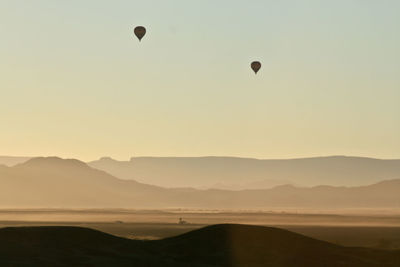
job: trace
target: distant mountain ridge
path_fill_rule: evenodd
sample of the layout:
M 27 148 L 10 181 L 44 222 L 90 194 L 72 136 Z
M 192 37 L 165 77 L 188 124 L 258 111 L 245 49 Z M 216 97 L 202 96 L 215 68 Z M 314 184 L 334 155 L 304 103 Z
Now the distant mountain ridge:
M 93 167 L 105 171 L 121 179 L 133 179 L 144 183 L 167 187 L 185 187 L 231 189 L 263 189 L 285 184 L 292 184 L 306 186 L 312 186 L 324 184 L 338 186 L 355 186 L 371 184 L 384 180 L 400 178 L 400 160 L 385 160 L 359 157 L 332 156 L 324 157 L 276 160 L 264 160 L 248 158 L 220 157 L 135 157 L 128 161 L 117 161 L 107 157 L 87 163 Z
M 324 157 L 289 159 L 262 159 L 227 157 L 133 157 L 128 161 L 118 161 L 108 157 L 104 157 L 99 160 L 88 162 L 91 167 L 105 171 L 118 178 L 126 180 L 135 180 L 143 183 L 172 188 L 177 187 L 190 187 L 202 189 L 210 188 L 228 190 L 259 189 L 267 189 L 279 185 L 290 184 L 302 186 L 330 185 L 337 186 L 357 186 L 370 184 L 385 180 L 400 178 L 400 159 L 387 160 L 359 157 L 337 156 Z M 26 157 L 14 157 L 0 156 L 0 165 L 13 166 L 25 162 L 32 158 Z
M 9 167 L 19 164 L 27 161 L 32 158 L 30 157 L 25 157 L 7 156 L 0 156 L 0 165 L 10 166 Z
M 384 181 L 367 186 L 351 187 L 318 186 L 314 187 L 297 187 L 290 185 L 278 186 L 271 189 L 234 191 L 213 189 L 207 190 L 199 190 L 188 188 L 165 188 L 116 178 L 105 172 L 95 169 L 80 161 L 71 159 L 67 160 L 53 157 L 54 158 L 35 158 L 13 167 L 0 166 L 0 208 L 175 208 L 225 208 L 229 209 L 280 208 L 288 207 L 293 208 L 400 208 L 400 179 Z

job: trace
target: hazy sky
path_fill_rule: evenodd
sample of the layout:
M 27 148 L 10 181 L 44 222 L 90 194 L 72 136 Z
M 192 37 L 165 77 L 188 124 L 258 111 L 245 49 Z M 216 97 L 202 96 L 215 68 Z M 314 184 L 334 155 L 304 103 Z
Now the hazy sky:
M 224 155 L 266 158 L 285 158 L 324 155 L 356 155 L 400 159 L 400 1 L 345 0 L 237 1 L 229 0 L 171 1 L 30 0 L 0 0 L 0 155 L 55 155 L 89 160 L 105 155 L 121 159 L 143 155 L 174 156 Z M 134 25 L 145 25 L 149 32 L 140 44 L 133 36 Z M 256 77 L 248 66 L 252 60 L 260 60 L 264 65 Z

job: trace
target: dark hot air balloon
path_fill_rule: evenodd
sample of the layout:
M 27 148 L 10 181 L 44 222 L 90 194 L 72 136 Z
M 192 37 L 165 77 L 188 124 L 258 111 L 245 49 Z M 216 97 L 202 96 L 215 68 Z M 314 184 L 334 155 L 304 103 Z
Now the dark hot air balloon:
M 252 69 L 255 73 L 256 75 L 259 70 L 260 70 L 261 66 L 261 63 L 259 61 L 255 61 L 251 63 L 251 67 Z
M 136 28 L 135 26 L 134 33 L 139 40 L 140 42 L 141 40 L 145 35 L 146 33 L 146 28 L 142 26 L 137 26 Z

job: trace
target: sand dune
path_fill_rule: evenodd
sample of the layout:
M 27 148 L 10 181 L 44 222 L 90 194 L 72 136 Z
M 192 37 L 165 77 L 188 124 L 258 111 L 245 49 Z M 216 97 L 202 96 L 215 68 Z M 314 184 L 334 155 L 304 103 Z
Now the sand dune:
M 131 240 L 117 237 L 87 228 L 73 227 L 36 227 L 6 228 L 0 229 L 0 265 L 5 266 L 75 266 L 79 265 L 94 266 L 241 266 L 358 266 L 398 266 L 400 259 L 400 252 L 358 248 L 343 247 L 277 228 L 242 225 L 225 224 L 210 226 L 175 237 L 154 241 Z

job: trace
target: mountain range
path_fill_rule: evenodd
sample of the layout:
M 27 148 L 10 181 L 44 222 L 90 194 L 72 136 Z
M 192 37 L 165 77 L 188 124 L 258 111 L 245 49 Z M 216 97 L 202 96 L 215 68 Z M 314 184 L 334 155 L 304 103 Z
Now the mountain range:
M 117 161 L 110 158 L 104 158 L 87 163 L 93 167 L 105 171 L 118 178 L 129 180 L 133 179 L 140 182 L 166 187 L 183 187 L 229 189 L 239 190 L 244 189 L 263 189 L 286 184 L 305 186 L 327 185 L 340 186 L 355 186 L 366 185 L 384 180 L 400 179 L 400 160 L 385 160 L 369 158 L 337 156 L 280 160 L 263 160 L 247 158 L 221 157 L 135 157 L 127 161 Z
M 50 158 L 34 158 L 12 167 L 0 166 L 0 208 L 143 208 L 208 208 L 248 209 L 281 207 L 300 208 L 398 208 L 400 204 L 400 179 L 388 180 L 366 186 L 348 187 L 323 186 L 307 187 L 298 187 L 291 185 L 283 185 L 268 189 L 231 191 L 214 189 L 202 190 L 187 188 L 167 188 L 141 183 L 136 181 L 119 179 L 106 172 L 90 167 L 85 163 L 77 160 L 52 157 Z
M 265 189 L 288 184 L 303 186 L 329 185 L 336 186 L 358 186 L 372 184 L 380 181 L 400 178 L 400 160 L 387 160 L 361 157 L 332 156 L 323 157 L 275 160 L 264 160 L 248 158 L 222 157 L 134 157 L 127 161 L 118 161 L 108 157 L 104 157 L 95 161 L 88 162 L 89 166 L 105 171 L 115 177 L 126 180 L 134 180 L 142 183 L 155 185 L 168 188 L 181 187 L 190 187 L 200 189 L 217 189 L 232 190 L 255 189 Z M 28 161 L 30 157 L 14 157 L 0 156 L 0 165 L 12 166 Z
M 8 156 L 0 156 L 0 165 L 10 166 L 9 167 L 16 165 L 17 164 L 19 164 L 25 162 L 30 159 L 32 158 L 30 157 L 26 157 Z

